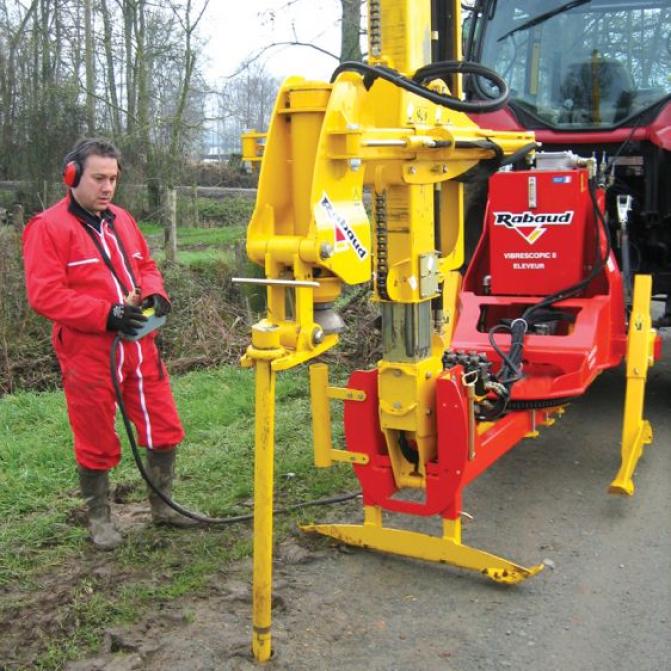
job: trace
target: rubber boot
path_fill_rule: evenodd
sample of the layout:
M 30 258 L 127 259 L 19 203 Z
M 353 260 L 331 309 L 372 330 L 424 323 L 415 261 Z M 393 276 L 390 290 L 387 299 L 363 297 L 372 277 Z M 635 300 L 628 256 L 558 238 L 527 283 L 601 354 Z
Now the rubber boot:
M 165 496 L 171 499 L 176 453 L 176 449 L 166 450 L 153 450 L 147 449 L 147 470 L 151 480 Z M 198 521 L 182 515 L 167 504 L 154 492 L 152 488 L 148 486 L 148 496 L 151 508 L 153 522 L 158 525 L 165 525 L 183 528 L 191 528 L 199 525 Z
M 92 541 L 96 548 L 103 550 L 111 550 L 118 547 L 124 540 L 111 521 L 111 513 L 109 501 L 109 488 L 108 471 L 89 469 L 79 466 L 79 475 L 81 492 L 88 509 L 88 526 Z

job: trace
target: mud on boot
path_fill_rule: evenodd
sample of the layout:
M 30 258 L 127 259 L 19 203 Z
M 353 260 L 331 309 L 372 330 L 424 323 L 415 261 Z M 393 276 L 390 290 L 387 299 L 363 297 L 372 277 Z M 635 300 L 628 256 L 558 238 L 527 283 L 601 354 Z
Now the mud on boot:
M 150 479 L 165 496 L 171 498 L 176 456 L 176 448 L 166 450 L 147 450 L 147 469 Z M 164 502 L 152 488 L 148 486 L 148 496 L 151 508 L 153 524 L 171 526 L 181 528 L 191 528 L 199 526 L 199 522 L 181 514 Z
M 109 501 L 109 486 L 108 471 L 94 470 L 79 466 L 80 489 L 88 510 L 88 526 L 92 542 L 100 550 L 113 550 L 123 542 L 123 538 L 114 526 L 111 520 L 111 511 Z

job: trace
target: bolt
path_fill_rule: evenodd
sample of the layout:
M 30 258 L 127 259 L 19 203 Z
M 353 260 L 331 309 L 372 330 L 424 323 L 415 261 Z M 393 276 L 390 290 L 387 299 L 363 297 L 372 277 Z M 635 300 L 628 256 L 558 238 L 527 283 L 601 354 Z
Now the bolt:
M 398 401 L 397 401 L 393 403 L 393 408 L 397 410 L 400 410 L 401 408 L 402 407 L 400 402 Z
M 354 158 L 349 160 L 349 166 L 351 170 L 355 172 L 359 170 L 361 168 L 362 164 L 362 160 L 358 158 Z
M 312 333 L 312 340 L 313 344 L 318 345 L 323 342 L 324 333 L 321 327 L 315 327 Z
M 333 246 L 329 243 L 322 243 L 320 247 L 320 259 L 329 259 L 333 255 L 334 251 Z
M 416 173 L 416 168 L 413 166 L 411 166 L 408 171 L 410 175 L 415 175 Z

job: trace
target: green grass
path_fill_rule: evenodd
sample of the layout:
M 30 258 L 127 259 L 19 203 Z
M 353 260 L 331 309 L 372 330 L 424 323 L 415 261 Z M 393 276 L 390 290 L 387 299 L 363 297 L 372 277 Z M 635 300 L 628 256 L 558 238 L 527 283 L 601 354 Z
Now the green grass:
M 242 221 L 247 222 L 251 216 L 254 206 L 254 200 L 243 197 L 228 197 L 220 200 L 209 198 L 198 198 L 198 211 L 201 219 L 205 219 L 212 220 L 224 225 L 237 224 Z
M 246 228 L 244 225 L 232 225 L 230 226 L 206 229 L 204 228 L 182 228 L 178 229 L 178 246 L 209 245 L 227 245 L 236 244 L 245 240 Z
M 0 398 L 0 424 L 3 436 L 0 442 L 0 518 L 4 521 L 0 533 L 0 585 L 27 578 L 33 571 L 36 558 L 79 549 L 85 534 L 80 528 L 66 525 L 67 512 L 80 505 L 70 434 L 62 392 L 20 393 Z M 252 371 L 228 367 L 195 372 L 173 380 L 175 395 L 187 436 L 180 449 L 176 495 L 186 504 L 214 515 L 249 511 L 235 505 L 252 497 L 252 475 L 254 440 L 254 381 Z M 276 481 L 278 493 L 285 502 L 317 497 L 355 486 L 345 466 L 325 471 L 313 469 L 309 403 L 306 372 L 302 370 L 279 374 L 277 388 L 278 400 L 276 424 Z M 121 464 L 112 474 L 113 483 L 138 484 L 140 480 L 130 450 L 125 448 Z M 133 498 L 143 498 L 141 487 Z
M 210 266 L 217 264 L 224 264 L 230 267 L 235 257 L 234 252 L 229 249 L 208 248 L 200 250 L 183 250 L 178 252 L 177 260 L 180 265 L 186 267 Z M 157 263 L 162 263 L 165 259 L 164 251 L 160 250 L 153 254 L 153 257 Z
M 189 227 L 178 226 L 177 230 L 178 246 L 203 245 L 233 244 L 245 240 L 247 221 L 239 224 L 209 228 Z M 159 242 L 163 240 L 164 229 L 162 225 L 153 221 L 142 221 L 138 223 L 144 235 Z
M 26 600 L 39 589 L 45 576 L 67 575 L 71 564 L 96 556 L 84 529 L 68 521 L 73 509 L 81 508 L 69 429 L 62 392 L 20 393 L 0 398 L 0 591 L 21 585 Z M 59 669 L 67 659 L 75 659 L 96 649 L 104 627 L 134 622 L 158 601 L 167 601 L 187 595 L 206 594 L 214 574 L 232 560 L 251 554 L 251 526 L 247 524 L 187 532 L 138 527 L 131 530 L 124 544 L 112 553 L 114 569 L 123 577 L 115 589 L 92 589 L 88 574 L 75 580 L 74 595 L 59 616 L 78 623 L 76 628 L 64 631 L 50 639 L 35 668 Z M 187 436 L 180 449 L 174 497 L 186 506 L 216 516 L 251 512 L 254 447 L 254 371 L 226 367 L 191 373 L 173 380 L 173 388 Z M 343 465 L 318 470 L 313 467 L 310 413 L 306 369 L 278 374 L 276 429 L 276 500 L 282 506 L 359 488 L 349 468 Z M 122 483 L 130 487 L 130 500 L 144 499 L 144 489 L 123 435 L 124 446 L 122 463 L 112 474 L 112 484 Z M 278 538 L 285 534 L 302 515 L 320 516 L 314 509 L 306 513 L 297 513 L 275 525 Z M 339 426 L 340 404 L 333 404 L 335 442 L 343 445 Z M 0 612 L 9 605 L 0 599 Z
M 235 246 L 245 241 L 246 223 L 213 228 L 197 228 L 177 227 L 178 264 L 190 267 L 222 263 L 230 266 L 235 258 Z M 166 258 L 162 247 L 163 237 L 163 229 L 161 225 L 153 222 L 141 222 L 140 227 L 152 247 L 154 257 L 157 262 L 161 262 Z

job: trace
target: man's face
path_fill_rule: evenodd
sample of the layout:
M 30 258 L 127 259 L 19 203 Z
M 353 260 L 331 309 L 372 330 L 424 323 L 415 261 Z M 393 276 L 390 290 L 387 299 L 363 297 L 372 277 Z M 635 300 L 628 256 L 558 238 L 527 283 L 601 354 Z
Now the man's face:
M 117 160 L 114 158 L 95 155 L 90 155 L 84 162 L 82 175 L 79 184 L 72 191 L 75 198 L 82 207 L 93 214 L 98 214 L 108 208 L 115 191 L 119 172 Z

